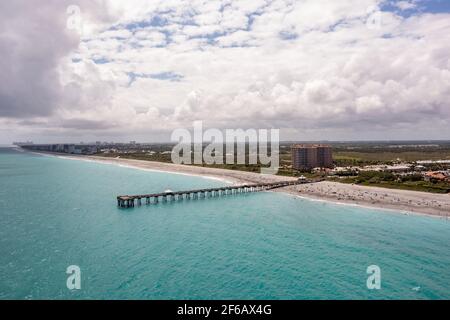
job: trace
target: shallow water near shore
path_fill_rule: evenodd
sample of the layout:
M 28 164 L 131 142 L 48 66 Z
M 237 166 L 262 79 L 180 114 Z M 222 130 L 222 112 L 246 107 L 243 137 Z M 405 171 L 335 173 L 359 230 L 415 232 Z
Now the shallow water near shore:
M 0 299 L 294 299 L 450 299 L 450 221 L 420 216 L 409 216 L 376 210 L 311 201 L 278 193 L 261 193 L 138 207 L 127 210 L 117 208 L 115 197 L 120 194 L 147 193 L 224 185 L 220 181 L 188 176 L 146 171 L 112 165 L 42 156 L 5 148 L 0 150 Z M 66 286 L 66 267 L 77 264 L 81 270 L 81 290 L 69 291 Z M 366 268 L 377 264 L 381 269 L 381 290 L 368 291 Z

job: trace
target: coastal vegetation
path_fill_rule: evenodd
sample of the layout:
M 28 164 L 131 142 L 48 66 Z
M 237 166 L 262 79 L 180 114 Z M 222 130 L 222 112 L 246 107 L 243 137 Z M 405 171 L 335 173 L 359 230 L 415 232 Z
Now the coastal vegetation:
M 300 172 L 291 169 L 291 152 L 290 147 L 294 142 L 280 143 L 280 167 L 277 175 L 286 176 L 304 176 L 308 178 L 324 178 L 331 181 L 362 185 L 438 193 L 450 193 L 450 182 L 433 180 L 425 181 L 423 174 L 419 171 L 415 172 L 415 164 L 419 161 L 425 161 L 450 160 L 450 142 L 446 141 L 420 142 L 409 142 L 326 142 L 332 146 L 335 165 L 339 167 L 361 168 L 367 166 L 385 165 L 390 166 L 402 163 L 409 163 L 412 167 L 412 171 L 406 174 L 380 171 L 367 171 L 352 170 L 339 172 L 331 174 L 325 171 L 313 172 Z M 106 157 L 118 157 L 126 159 L 131 159 L 162 162 L 170 163 L 173 144 L 150 144 L 128 149 L 103 151 L 99 155 Z M 252 172 L 260 172 L 263 165 L 259 164 L 227 164 L 208 164 L 204 163 L 198 166 Z M 433 162 L 421 165 L 421 172 L 429 171 L 450 170 L 450 165 L 445 163 Z M 247 151 L 246 159 L 250 158 Z

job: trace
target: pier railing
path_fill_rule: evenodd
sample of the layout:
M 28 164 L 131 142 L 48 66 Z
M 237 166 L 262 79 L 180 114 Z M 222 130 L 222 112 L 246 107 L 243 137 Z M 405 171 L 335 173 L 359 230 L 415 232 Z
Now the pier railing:
M 146 205 L 171 202 L 173 201 L 207 199 L 205 198 L 216 197 L 245 193 L 258 192 L 276 189 L 299 184 L 311 183 L 313 181 L 307 180 L 297 181 L 286 181 L 271 183 L 267 183 L 244 185 L 220 187 L 216 188 L 211 188 L 192 190 L 151 194 L 117 196 L 117 203 L 120 208 L 130 208 L 142 205 L 144 200 Z

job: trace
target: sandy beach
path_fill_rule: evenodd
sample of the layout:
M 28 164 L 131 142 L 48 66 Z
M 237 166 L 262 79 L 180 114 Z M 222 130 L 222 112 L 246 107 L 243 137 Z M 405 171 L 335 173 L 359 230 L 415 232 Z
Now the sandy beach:
M 319 200 L 324 200 L 338 203 L 393 210 L 400 211 L 404 213 L 422 214 L 441 217 L 450 218 L 450 194 L 437 194 L 422 192 L 363 186 L 324 181 L 318 183 L 288 187 L 285 188 L 281 191 L 308 198 Z
M 337 203 L 383 209 L 389 209 L 405 213 L 420 214 L 446 218 L 450 218 L 450 194 L 437 194 L 413 191 L 361 186 L 324 181 L 316 183 L 288 187 L 280 189 L 274 192 L 282 192 L 301 197 Z M 200 176 L 222 180 L 234 184 L 240 184 L 296 180 L 294 178 L 270 175 L 262 175 L 257 173 L 220 169 L 191 166 L 140 160 L 109 158 L 94 156 L 76 156 L 60 154 L 51 154 L 57 156 L 72 159 L 98 162 L 149 170 Z
M 295 178 L 270 175 L 265 175 L 249 172 L 201 167 L 159 162 L 139 160 L 110 158 L 95 156 L 67 156 L 59 154 L 51 154 L 57 156 L 79 160 L 89 160 L 97 162 L 125 166 L 147 170 L 166 172 L 177 174 L 181 174 L 198 176 L 217 179 L 233 184 L 246 184 L 266 182 L 268 183 L 272 182 L 292 180 L 295 181 Z

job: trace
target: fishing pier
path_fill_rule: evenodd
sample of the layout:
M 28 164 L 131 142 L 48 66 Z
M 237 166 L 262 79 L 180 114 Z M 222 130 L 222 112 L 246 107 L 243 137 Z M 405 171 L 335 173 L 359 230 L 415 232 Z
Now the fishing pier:
M 290 181 L 286 181 L 270 183 L 264 183 L 247 185 L 231 186 L 184 191 L 159 193 L 153 194 L 117 196 L 117 203 L 120 208 L 131 208 L 142 205 L 144 200 L 146 205 L 171 202 L 185 200 L 194 200 L 233 195 L 245 193 L 249 193 L 266 191 L 300 184 L 310 183 L 313 181 L 305 180 L 299 180 L 297 181 L 294 180 Z

